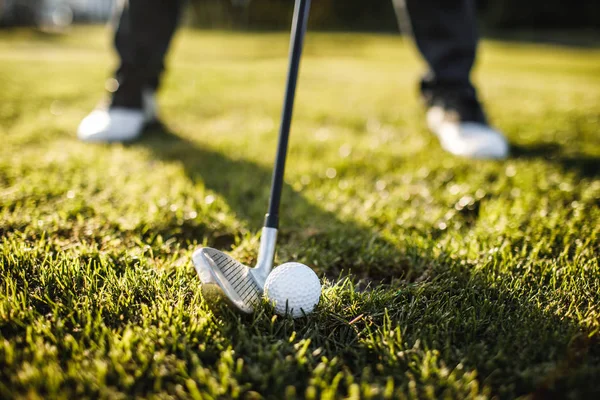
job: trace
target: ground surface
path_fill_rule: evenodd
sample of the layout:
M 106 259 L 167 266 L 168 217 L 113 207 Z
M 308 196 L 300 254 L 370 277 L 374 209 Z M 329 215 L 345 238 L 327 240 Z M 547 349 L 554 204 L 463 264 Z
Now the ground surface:
M 421 66 L 410 46 L 395 36 L 310 34 L 302 68 L 283 202 L 279 261 L 300 261 L 313 266 L 326 285 L 319 308 L 310 318 L 294 321 L 274 316 L 266 305 L 254 316 L 242 317 L 223 311 L 215 317 L 204 304 L 188 257 L 198 244 L 223 248 L 250 265 L 255 261 L 258 233 L 266 204 L 286 68 L 287 34 L 182 33 L 175 43 L 161 100 L 164 129 L 154 128 L 141 143 L 98 147 L 77 142 L 74 134 L 78 121 L 97 103 L 113 60 L 109 52 L 108 31 L 97 28 L 76 30 L 61 39 L 20 32 L 0 34 L 0 397 L 83 397 L 169 396 L 199 398 L 366 397 L 475 398 L 523 396 L 589 398 L 600 393 L 600 245 L 600 50 L 484 42 L 476 77 L 494 123 L 508 134 L 517 155 L 505 162 L 474 162 L 446 155 L 426 131 L 414 87 Z

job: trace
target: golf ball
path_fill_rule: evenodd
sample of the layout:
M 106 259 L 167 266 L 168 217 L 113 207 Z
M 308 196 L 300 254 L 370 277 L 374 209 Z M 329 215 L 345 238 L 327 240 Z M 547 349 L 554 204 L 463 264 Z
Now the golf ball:
M 321 293 L 321 286 L 318 278 L 314 271 L 304 264 L 294 262 L 283 264 L 272 271 L 267 278 L 264 288 L 264 292 L 267 299 L 275 308 L 275 312 L 280 315 L 285 315 L 287 311 L 293 318 L 297 318 L 312 312 L 319 301 Z

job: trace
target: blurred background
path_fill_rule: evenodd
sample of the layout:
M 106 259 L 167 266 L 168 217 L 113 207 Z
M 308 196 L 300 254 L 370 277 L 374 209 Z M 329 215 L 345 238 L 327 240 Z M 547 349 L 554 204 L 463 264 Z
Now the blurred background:
M 600 0 L 477 0 L 483 34 L 493 35 L 534 34 L 540 30 L 567 30 L 581 32 L 600 33 Z M 185 24 L 202 28 L 248 30 L 264 30 L 287 29 L 294 1 L 286 0 L 195 0 L 190 2 L 185 18 Z M 29 26 L 48 31 L 63 31 L 73 23 L 101 23 L 110 20 L 116 0 L 0 0 L 0 27 Z M 394 32 L 398 29 L 391 0 L 319 0 L 313 2 L 310 24 L 312 29 L 327 30 Z

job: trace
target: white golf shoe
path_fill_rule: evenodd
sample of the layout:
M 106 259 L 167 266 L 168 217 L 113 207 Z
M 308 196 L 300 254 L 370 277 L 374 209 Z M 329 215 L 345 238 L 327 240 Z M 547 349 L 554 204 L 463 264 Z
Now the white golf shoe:
M 103 109 L 95 109 L 82 120 L 78 128 L 77 133 L 80 140 L 87 142 L 100 142 L 100 143 L 133 141 L 140 137 L 146 125 L 147 124 L 157 119 L 157 109 L 154 92 L 145 90 L 142 94 L 142 101 L 143 107 L 139 109 L 114 106 Z
M 509 154 L 509 145 L 506 139 L 502 134 L 485 123 L 480 122 L 462 121 L 456 112 L 449 111 L 439 106 L 433 106 L 427 112 L 427 123 L 429 128 L 438 138 L 442 147 L 447 151 L 455 155 L 475 159 L 505 159 Z

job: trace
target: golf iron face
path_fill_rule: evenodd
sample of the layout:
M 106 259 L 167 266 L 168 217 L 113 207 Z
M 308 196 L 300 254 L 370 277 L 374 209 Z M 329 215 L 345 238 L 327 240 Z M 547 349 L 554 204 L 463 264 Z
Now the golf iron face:
M 237 309 L 245 313 L 252 313 L 256 304 L 260 301 L 266 279 L 272 268 L 277 234 L 277 229 L 265 227 L 262 231 L 257 267 L 251 268 L 241 263 L 230 256 L 218 250 L 208 247 L 198 248 L 192 256 L 193 263 L 202 283 L 201 287 L 204 299 L 210 303 L 226 302 Z

